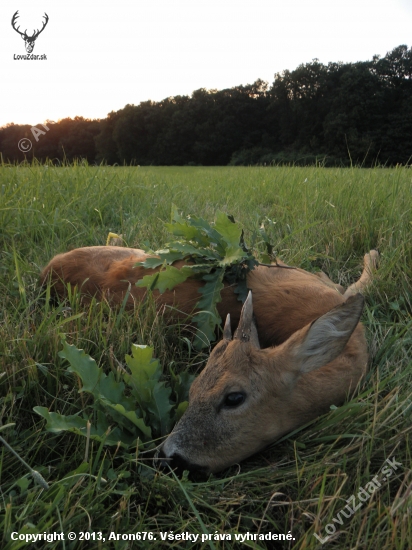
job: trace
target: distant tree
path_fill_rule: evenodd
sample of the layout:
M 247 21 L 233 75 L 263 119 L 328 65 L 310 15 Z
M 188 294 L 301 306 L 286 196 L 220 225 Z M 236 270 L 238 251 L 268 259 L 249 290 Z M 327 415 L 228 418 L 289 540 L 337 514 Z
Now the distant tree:
M 64 119 L 59 122 L 59 128 L 61 131 L 61 136 L 58 143 L 58 149 L 60 157 L 64 156 L 69 162 L 75 159 L 84 159 L 91 163 L 95 161 L 96 157 L 95 137 L 100 133 L 100 125 L 99 121 L 92 121 L 78 116 L 73 119 Z
M 162 110 L 162 105 L 151 101 L 147 101 L 136 106 L 132 105 L 128 105 L 122 110 L 117 112 L 118 117 L 113 129 L 113 139 L 116 145 L 117 155 L 121 163 L 132 164 L 157 164 L 155 152 L 159 134 L 165 131 L 164 118 Z
M 12 124 L 0 129 L 0 151 L 4 159 L 13 162 L 18 162 L 35 158 L 41 161 L 48 159 L 61 161 L 65 158 L 69 162 L 75 159 L 85 159 L 91 162 L 95 162 L 96 154 L 95 137 L 100 131 L 100 122 L 95 120 L 89 120 L 82 117 L 75 117 L 75 119 L 66 118 L 58 122 L 48 121 L 44 124 L 38 124 L 33 127 L 26 125 L 16 125 Z M 20 151 L 18 145 L 22 138 L 30 139 L 32 146 L 27 152 Z
M 244 148 L 254 147 L 261 144 L 263 136 L 268 132 L 267 110 L 269 103 L 267 92 L 267 84 L 260 80 L 251 85 L 239 86 L 227 90 L 208 92 L 200 89 L 192 96 L 193 108 L 196 112 L 196 141 L 194 147 L 194 155 L 201 164 L 209 165 L 218 164 L 228 164 L 234 152 Z
M 12 162 L 17 160 L 18 162 L 25 160 L 25 154 L 18 147 L 19 141 L 24 138 L 32 139 L 32 136 L 29 125 L 16 125 L 12 123 L 7 125 L 0 130 L 0 141 L 1 153 L 4 161 Z M 32 154 L 28 152 L 29 158 L 32 158 Z
M 35 140 L 30 126 L 10 124 L 0 130 L 0 152 L 5 160 L 21 161 L 27 158 L 69 160 L 84 158 L 91 162 L 168 165 L 200 164 L 209 165 L 279 162 L 313 162 L 319 157 L 328 156 L 329 162 L 347 163 L 349 158 L 356 163 L 372 164 L 377 161 L 388 164 L 407 163 L 412 157 L 412 50 L 401 44 L 383 57 L 376 56 L 370 61 L 354 63 L 331 63 L 325 65 L 316 60 L 276 74 L 271 88 L 263 80 L 218 91 L 201 88 L 188 96 L 170 97 L 158 102 L 148 101 L 112 112 L 103 120 L 90 120 L 79 117 L 47 123 L 49 129 Z M 21 138 L 31 139 L 33 146 L 26 154 L 17 148 Z
M 384 162 L 391 164 L 411 162 L 412 158 L 412 48 L 408 49 L 406 45 L 401 45 L 390 52 L 383 58 L 373 57 L 373 71 L 382 83 L 384 99 L 384 106 L 385 120 L 375 132 L 379 135 L 380 145 L 380 159 Z
M 120 157 L 119 157 L 116 143 L 114 139 L 114 130 L 117 122 L 120 117 L 119 112 L 111 111 L 106 118 L 101 121 L 100 128 L 100 132 L 95 136 L 96 156 L 96 162 L 105 162 L 110 165 L 120 163 Z
M 301 149 L 305 150 L 320 146 L 323 142 L 322 136 L 323 128 L 323 121 L 328 110 L 331 98 L 326 93 L 329 77 L 340 67 L 335 65 L 325 66 L 315 59 L 310 63 L 301 65 L 293 71 L 284 71 L 275 75 L 275 80 L 270 92 L 271 100 L 270 112 L 275 121 L 279 146 L 283 149 Z
M 372 159 L 378 155 L 380 147 L 380 142 L 377 130 L 382 126 L 384 114 L 384 100 L 383 91 L 378 78 L 371 69 L 372 65 L 369 61 L 364 63 L 348 64 L 343 67 L 335 92 L 331 98 L 330 109 L 324 121 L 324 137 L 330 153 L 344 157 L 347 153 L 354 162 L 361 162 L 368 157 Z
M 411 131 L 410 111 L 412 80 L 412 50 L 400 45 L 383 58 L 375 56 L 372 61 L 345 64 L 339 63 L 330 63 L 326 66 L 315 60 L 292 71 L 284 71 L 275 75 L 275 80 L 269 92 L 271 100 L 268 112 L 273 128 L 272 142 L 274 151 L 292 152 L 325 154 L 344 160 L 350 155 L 353 162 L 370 164 L 376 161 L 393 163 L 406 161 L 412 154 L 410 135 Z
M 156 160 L 156 164 L 167 165 L 183 165 L 195 162 L 195 158 L 193 152 L 196 120 L 191 108 L 192 106 L 191 99 L 187 96 L 178 96 L 170 98 L 161 102 L 162 118 L 162 130 L 158 134 L 154 151 L 154 157 Z

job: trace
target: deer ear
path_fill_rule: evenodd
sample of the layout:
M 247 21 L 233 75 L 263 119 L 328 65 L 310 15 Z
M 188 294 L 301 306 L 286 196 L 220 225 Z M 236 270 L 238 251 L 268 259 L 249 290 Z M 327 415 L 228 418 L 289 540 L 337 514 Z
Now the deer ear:
M 319 368 L 327 364 L 335 359 L 341 354 L 358 323 L 363 309 L 364 299 L 359 293 L 347 299 L 346 302 L 336 307 L 313 322 L 300 343 L 294 342 L 294 346 L 292 352 L 293 358 L 292 360 L 297 369 L 299 374 L 307 373 Z M 297 375 L 296 369 L 294 370 Z

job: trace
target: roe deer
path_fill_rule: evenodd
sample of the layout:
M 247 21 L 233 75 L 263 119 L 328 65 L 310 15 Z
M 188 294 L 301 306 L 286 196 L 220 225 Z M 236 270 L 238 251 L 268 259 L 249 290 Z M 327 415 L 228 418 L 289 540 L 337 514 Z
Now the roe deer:
M 378 258 L 378 252 L 373 250 L 364 256 L 364 268 L 361 278 L 346 290 L 332 282 L 324 273 L 314 274 L 279 263 L 269 267 L 259 266 L 248 274 L 249 296 L 242 308 L 231 287 L 227 285 L 222 292 L 222 301 L 218 306 L 219 315 L 226 317 L 223 339 L 213 350 L 207 364 L 190 389 L 189 406 L 179 422 L 160 448 L 159 457 L 160 465 L 179 469 L 200 470 L 206 473 L 219 471 L 255 453 L 288 432 L 325 412 L 332 404 L 339 405 L 352 393 L 366 370 L 368 357 L 363 327 L 359 322 L 363 306 L 363 298 L 358 292 L 366 288 L 372 279 L 372 273 Z M 67 283 L 78 286 L 86 300 L 91 294 L 115 304 L 121 303 L 130 290 L 127 306 L 132 308 L 135 300 L 142 300 L 147 290 L 132 285 L 150 271 L 134 264 L 148 257 L 142 250 L 112 247 L 90 247 L 78 249 L 56 256 L 43 271 L 41 278 L 43 285 L 51 280 L 53 292 L 63 298 Z M 199 297 L 198 290 L 203 282 L 189 278 L 173 290 L 154 294 L 159 306 L 170 306 L 172 314 L 176 314 L 175 305 L 184 316 L 191 313 Z M 232 340 L 230 314 L 237 328 Z M 174 266 L 179 267 L 185 262 L 177 262 Z
M 298 268 L 289 268 L 280 261 L 272 266 L 258 266 L 248 274 L 247 285 L 253 291 L 254 311 L 260 344 L 264 347 L 281 344 L 295 332 L 336 306 L 344 302 L 346 297 L 360 291 L 368 285 L 378 257 L 378 252 L 373 250 L 364 256 L 364 268 L 361 278 L 345 291 L 340 285 L 336 285 L 323 273 L 313 274 Z M 68 282 L 73 287 L 77 286 L 86 303 L 92 296 L 107 300 L 114 305 L 121 304 L 129 291 L 126 307 L 133 310 L 135 302 L 142 301 L 148 290 L 133 284 L 145 276 L 161 269 L 150 270 L 135 264 L 149 257 L 143 250 L 113 246 L 91 246 L 77 249 L 55 256 L 43 270 L 41 276 L 41 282 L 44 286 L 49 280 L 52 285 L 51 292 L 61 298 L 66 295 Z M 198 290 L 202 285 L 202 280 L 188 279 L 171 290 L 167 290 L 162 295 L 157 291 L 152 292 L 159 307 L 163 307 L 165 313 L 175 317 L 186 317 L 194 312 L 194 308 L 200 297 Z M 226 284 L 221 294 L 222 300 L 217 306 L 219 315 L 223 320 L 230 312 L 233 325 L 237 327 L 242 307 L 232 286 Z M 181 261 L 173 264 L 177 268 L 181 267 L 185 262 Z

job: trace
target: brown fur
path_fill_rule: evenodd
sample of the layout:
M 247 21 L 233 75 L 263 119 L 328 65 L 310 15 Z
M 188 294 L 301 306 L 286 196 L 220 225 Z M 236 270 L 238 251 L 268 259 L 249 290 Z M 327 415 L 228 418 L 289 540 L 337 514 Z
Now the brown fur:
M 249 334 L 249 341 L 237 336 L 231 341 L 229 322 L 225 328 L 225 338 L 214 349 L 205 368 L 191 386 L 189 408 L 161 448 L 161 461 L 179 467 L 214 472 L 243 459 L 290 431 L 328 410 L 331 404 L 339 405 L 353 392 L 367 368 L 367 347 L 363 328 L 359 321 L 363 300 L 356 294 L 370 283 L 379 254 L 375 250 L 364 256 L 364 268 L 361 278 L 346 290 L 332 282 L 325 274 L 312 274 L 300 269 L 259 266 L 248 275 L 248 285 L 253 295 L 253 311 L 242 309 L 231 287 L 225 286 L 218 309 L 223 319 L 229 312 L 234 326 L 243 325 L 247 316 L 252 325 L 243 332 L 239 329 L 242 336 Z M 134 265 L 147 257 L 143 251 L 116 247 L 91 247 L 78 249 L 54 257 L 41 274 L 41 284 L 52 283 L 53 292 L 60 297 L 65 296 L 67 283 L 80 288 L 86 302 L 93 295 L 114 305 L 122 303 L 126 293 L 130 289 L 127 305 L 130 309 L 145 296 L 146 290 L 133 284 L 151 271 Z M 172 315 L 187 315 L 192 313 L 199 296 L 201 281 L 191 279 L 162 294 L 153 292 L 158 305 L 173 307 Z M 240 407 L 223 407 L 227 394 L 241 392 L 248 397 Z M 254 312 L 259 340 L 255 338 L 256 328 L 252 320 Z M 267 349 L 258 349 L 258 340 L 263 347 L 274 346 Z M 183 261 L 174 265 L 181 268 Z
M 160 449 L 159 458 L 161 464 L 181 469 L 200 470 L 206 473 L 215 472 L 242 460 L 260 450 L 283 435 L 327 411 L 331 405 L 339 405 L 353 392 L 367 368 L 367 348 L 362 325 L 358 322 L 364 300 L 358 295 L 295 333 L 284 343 L 276 347 L 259 349 L 249 341 L 244 342 L 237 338 L 231 341 L 224 340 L 215 347 L 205 368 L 193 383 L 190 392 L 188 409 Z M 230 393 L 242 392 L 246 397 L 244 403 L 237 407 L 225 407 L 225 400 Z M 336 329 L 330 326 L 330 317 L 335 317 Z M 309 356 L 305 351 L 309 345 Z
M 325 274 L 318 276 L 299 269 L 287 269 L 280 267 L 269 267 L 259 266 L 248 274 L 248 287 L 253 291 L 254 307 L 260 342 L 262 346 L 276 345 L 284 341 L 296 331 L 344 301 L 339 285 L 334 285 Z M 153 271 L 140 266 L 135 267 L 136 262 L 145 260 L 148 256 L 143 250 L 111 246 L 96 246 L 77 249 L 55 256 L 44 269 L 41 275 L 41 284 L 51 281 L 53 293 L 59 297 L 63 297 L 67 294 L 66 285 L 77 286 L 83 294 L 85 303 L 92 295 L 100 299 L 106 299 L 113 305 L 121 304 L 131 284 L 129 297 L 126 305 L 127 309 L 133 309 L 136 301 L 140 302 L 147 292 L 146 288 L 136 287 L 134 283 Z M 189 279 L 171 291 L 160 294 L 155 290 L 153 294 L 160 307 L 175 308 L 172 314 L 176 317 L 186 316 L 192 313 L 200 295 L 198 291 L 202 284 L 199 280 Z M 237 299 L 232 287 L 225 285 L 222 295 L 222 301 L 217 306 L 219 314 L 223 320 L 229 312 L 234 326 L 238 323 L 242 305 Z M 365 259 L 364 280 L 366 285 L 369 278 L 369 271 L 375 260 L 376 251 L 372 251 Z M 181 267 L 185 262 L 176 262 L 175 267 Z

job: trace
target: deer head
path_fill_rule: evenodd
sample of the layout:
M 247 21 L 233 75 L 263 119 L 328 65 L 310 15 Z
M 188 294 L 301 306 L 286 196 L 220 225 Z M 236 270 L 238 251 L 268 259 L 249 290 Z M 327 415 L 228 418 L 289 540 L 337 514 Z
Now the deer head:
M 19 33 L 25 42 L 25 46 L 27 53 L 32 53 L 34 48 L 35 42 L 39 35 L 44 29 L 48 22 L 49 18 L 45 12 L 44 16 L 45 20 L 41 29 L 41 30 L 34 31 L 32 36 L 27 36 L 27 28 L 24 33 L 19 31 L 20 26 L 16 28 L 15 24 L 17 20 L 18 16 L 18 11 L 16 11 L 12 18 L 12 26 L 15 31 Z
M 363 298 L 359 293 L 295 333 L 284 343 L 274 348 L 260 349 L 257 331 L 253 317 L 252 296 L 251 291 L 242 309 L 239 325 L 232 340 L 229 315 L 226 321 L 222 340 L 214 349 L 205 368 L 191 386 L 188 409 L 161 447 L 158 458 L 162 467 L 202 471 L 206 473 L 215 472 L 238 462 L 260 450 L 283 435 L 325 412 L 333 404 L 340 404 L 354 388 L 366 369 L 367 355 L 362 325 L 358 325 L 363 306 Z

